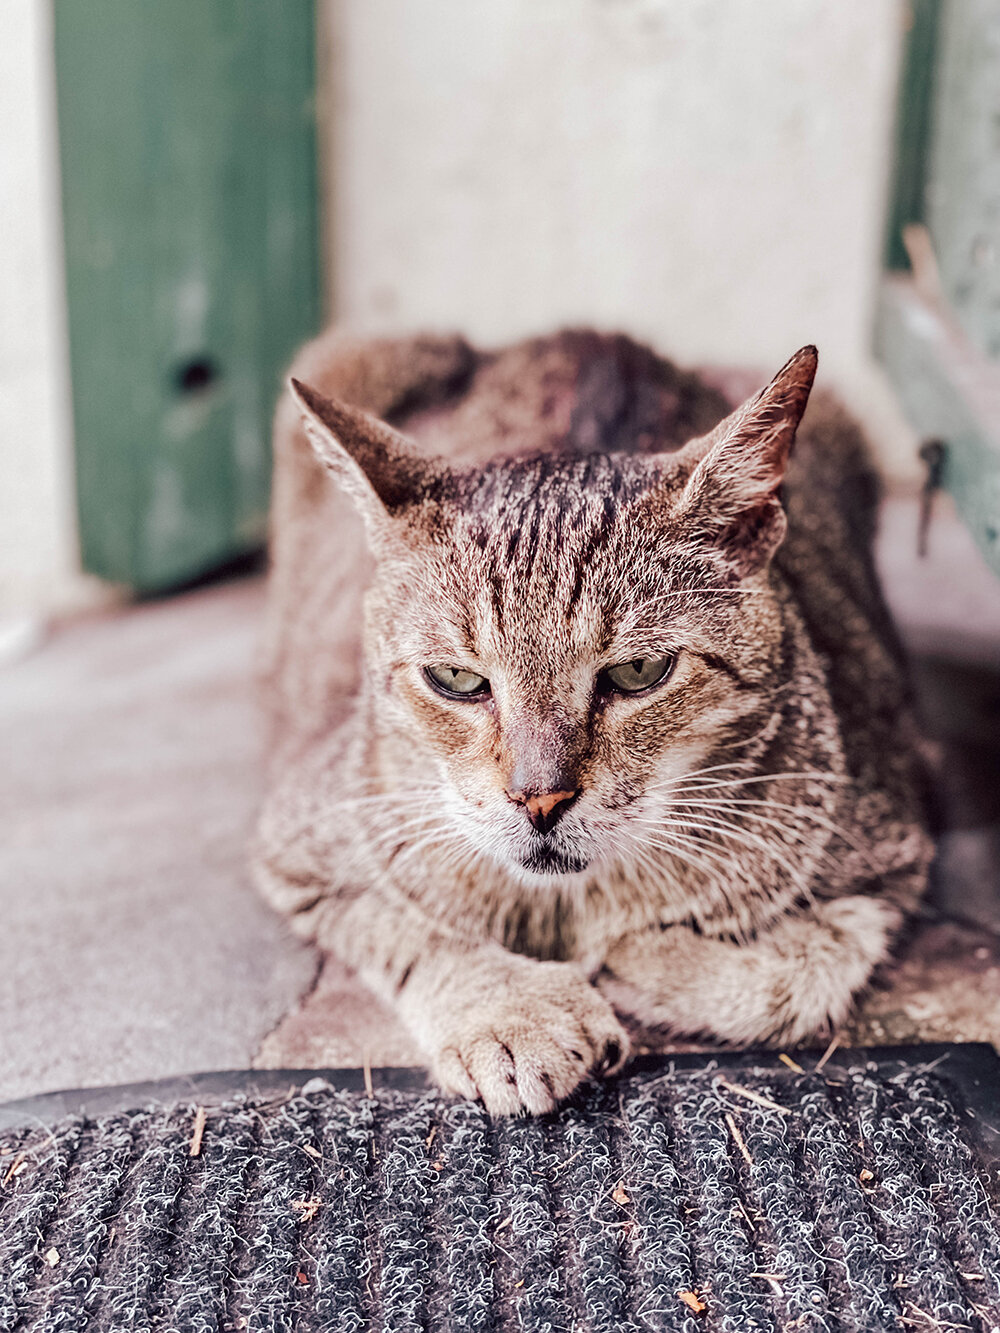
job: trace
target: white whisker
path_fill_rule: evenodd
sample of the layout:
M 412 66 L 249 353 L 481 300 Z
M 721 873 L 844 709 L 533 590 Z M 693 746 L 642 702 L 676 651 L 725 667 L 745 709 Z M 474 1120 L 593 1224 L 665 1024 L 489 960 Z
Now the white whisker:
M 697 830 L 727 839 L 749 849 L 757 847 L 769 858 L 773 860 L 787 872 L 795 883 L 798 879 L 798 873 L 783 855 L 779 853 L 772 843 L 762 836 L 723 820 L 713 819 L 703 816 L 699 821 L 687 820 L 678 821 L 681 828 Z M 674 821 L 668 821 L 670 827 L 674 827 Z
M 646 846 L 665 846 L 664 838 L 673 843 L 686 844 L 696 848 L 699 853 L 707 857 L 722 868 L 731 869 L 731 862 L 725 853 L 725 849 L 707 844 L 706 840 L 672 827 L 659 826 L 653 834 L 648 832 L 641 835 Z
M 740 811 L 732 810 L 734 814 L 738 813 L 743 817 L 752 818 L 777 825 L 777 822 L 744 807 L 761 806 L 769 810 L 780 810 L 790 813 L 800 820 L 807 820 L 841 838 L 856 851 L 870 858 L 868 851 L 845 829 L 814 808 L 757 798 L 732 798 L 727 799 L 694 800 L 686 799 L 676 804 L 685 807 L 713 807 L 721 812 L 734 807 L 740 807 Z
M 652 784 L 647 788 L 648 792 L 666 792 L 670 793 L 697 792 L 720 788 L 722 789 L 763 783 L 796 780 L 825 781 L 833 783 L 849 783 L 851 779 L 847 776 L 816 771 L 790 771 L 775 773 L 761 773 L 744 777 L 703 782 L 699 781 L 685 785 L 678 785 L 679 780 Z

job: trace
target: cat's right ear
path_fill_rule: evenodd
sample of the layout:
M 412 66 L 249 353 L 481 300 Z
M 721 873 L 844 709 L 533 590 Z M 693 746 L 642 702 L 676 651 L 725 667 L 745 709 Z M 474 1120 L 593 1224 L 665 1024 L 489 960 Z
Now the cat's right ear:
M 385 519 L 405 507 L 420 504 L 438 473 L 432 462 L 421 457 L 406 438 L 383 422 L 359 409 L 329 398 L 307 384 L 291 377 L 288 388 L 301 413 L 306 432 L 319 459 L 352 498 L 370 528 L 381 528 Z

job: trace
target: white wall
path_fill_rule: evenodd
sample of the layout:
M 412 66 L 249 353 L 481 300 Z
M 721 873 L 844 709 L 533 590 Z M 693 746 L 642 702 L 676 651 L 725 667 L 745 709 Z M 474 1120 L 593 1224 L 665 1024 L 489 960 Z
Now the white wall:
M 326 244 L 334 311 L 362 328 L 454 326 L 493 343 L 574 320 L 621 327 L 645 336 L 684 361 L 747 362 L 771 370 L 804 341 L 819 342 L 824 364 L 898 452 L 890 464 L 906 471 L 911 440 L 868 357 L 871 309 L 879 264 L 901 16 L 898 0 L 473 0 L 320 0 L 323 32 L 331 48 L 322 103 L 329 183 Z M 0 56 L 0 617 L 25 609 L 64 609 L 94 600 L 96 584 L 78 573 L 49 5 L 41 0 L 6 0 Z
M 361 327 L 456 326 L 492 343 L 573 320 L 634 330 L 684 361 L 745 362 L 771 370 L 804 342 L 818 342 L 824 368 L 861 401 L 879 394 L 869 355 L 872 306 L 881 253 L 902 13 L 895 0 L 399 0 L 330 0 L 327 10 L 333 81 L 329 224 L 336 312 Z
M 41 0 L 5 0 L 0 55 L 0 618 L 35 610 L 63 609 L 91 601 L 96 585 L 79 574 L 74 512 L 68 364 L 65 344 L 61 238 L 49 6 Z

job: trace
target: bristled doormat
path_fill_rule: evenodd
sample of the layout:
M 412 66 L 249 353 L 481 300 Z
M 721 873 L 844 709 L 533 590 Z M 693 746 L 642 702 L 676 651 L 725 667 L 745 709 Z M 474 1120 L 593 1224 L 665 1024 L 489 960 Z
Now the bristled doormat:
M 1000 1330 L 1000 1229 L 990 1201 L 997 1181 L 1000 1076 L 989 1047 L 911 1050 L 905 1058 L 848 1053 L 816 1070 L 816 1056 L 797 1055 L 803 1073 L 768 1054 L 749 1059 L 652 1061 L 544 1119 L 493 1122 L 475 1104 L 446 1102 L 413 1075 L 376 1071 L 370 1095 L 355 1075 L 270 1074 L 200 1080 L 191 1098 L 172 1103 L 43 1119 L 67 1097 L 0 1109 L 0 1245 L 0 1330 L 74 1330 L 294 1331 L 453 1330 L 457 1333 L 621 1333 L 633 1330 Z M 106 1094 L 77 1094 L 84 1108 L 111 1104 Z M 229 1096 L 212 1099 L 207 1089 L 228 1086 Z

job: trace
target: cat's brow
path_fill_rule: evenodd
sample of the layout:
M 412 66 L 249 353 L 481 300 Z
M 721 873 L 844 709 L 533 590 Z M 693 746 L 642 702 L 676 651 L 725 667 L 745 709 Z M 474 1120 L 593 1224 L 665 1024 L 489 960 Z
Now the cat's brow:
M 474 670 L 478 664 L 478 657 L 472 646 L 457 639 L 429 634 L 416 645 L 400 645 L 393 666 L 397 668 L 408 666 L 423 667 L 429 665 L 461 665 Z
M 762 588 L 733 586 L 734 587 L 680 587 L 670 588 L 629 608 L 628 614 L 636 616 L 649 611 L 658 611 L 665 612 L 673 608 L 677 602 L 688 597 L 714 596 L 712 597 L 764 595 L 768 590 Z
M 613 635 L 606 651 L 618 661 L 626 661 L 636 658 L 663 655 L 680 651 L 684 644 L 673 635 L 668 635 L 663 627 L 652 626 L 621 630 Z

